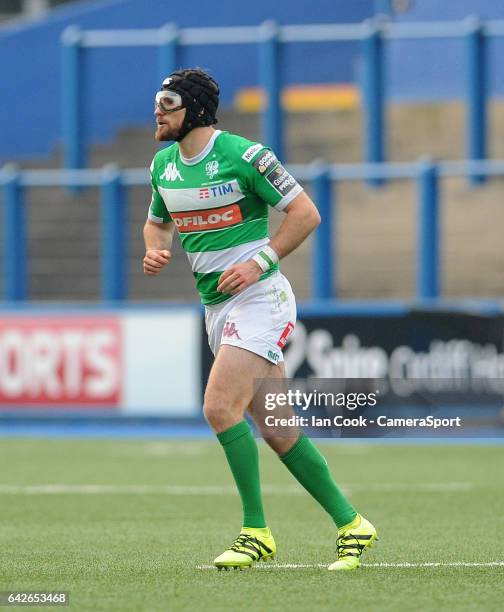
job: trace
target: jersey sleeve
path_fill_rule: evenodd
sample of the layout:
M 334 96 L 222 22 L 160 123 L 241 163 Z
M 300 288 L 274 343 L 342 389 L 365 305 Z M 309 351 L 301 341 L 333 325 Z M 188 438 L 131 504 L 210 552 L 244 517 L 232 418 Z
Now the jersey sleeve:
M 265 202 L 279 211 L 283 210 L 303 189 L 290 173 L 284 168 L 271 149 L 258 143 L 248 148 L 241 157 L 246 162 L 244 169 L 250 190 L 261 198 Z
M 158 187 L 155 178 L 155 158 L 150 166 L 150 171 L 152 194 L 151 200 L 148 212 L 148 219 L 156 223 L 168 223 L 172 221 L 171 217 L 161 196 L 159 193 Z

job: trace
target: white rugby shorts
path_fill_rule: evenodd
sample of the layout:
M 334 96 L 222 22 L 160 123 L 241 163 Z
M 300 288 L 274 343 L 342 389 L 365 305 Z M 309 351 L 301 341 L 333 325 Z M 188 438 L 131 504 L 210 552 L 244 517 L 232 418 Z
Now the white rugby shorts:
M 275 364 L 283 362 L 283 351 L 288 337 L 294 328 L 296 321 L 296 305 L 294 295 L 288 279 L 278 271 L 262 281 L 258 281 L 229 300 L 216 305 L 205 306 L 205 322 L 210 348 L 215 356 L 221 344 L 226 344 L 243 348 L 260 356 Z

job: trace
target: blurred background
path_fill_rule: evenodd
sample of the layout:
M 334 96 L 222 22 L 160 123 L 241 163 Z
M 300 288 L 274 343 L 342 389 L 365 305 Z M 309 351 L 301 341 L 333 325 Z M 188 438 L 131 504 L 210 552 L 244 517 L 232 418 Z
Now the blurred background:
M 201 420 L 201 396 L 211 362 L 189 263 L 176 240 L 173 262 L 162 276 L 153 280 L 142 275 L 142 229 L 151 195 L 147 170 L 158 146 L 154 140 L 153 97 L 164 76 L 180 66 L 200 66 L 210 71 L 222 87 L 219 127 L 271 146 L 315 199 L 324 220 L 316 234 L 281 263 L 300 303 L 299 322 L 285 355 L 291 377 L 388 377 L 457 380 L 496 380 L 504 374 L 502 297 L 504 132 L 504 5 L 496 0 L 465 0 L 444 4 L 433 0 L 279 1 L 267 7 L 223 0 L 210 9 L 203 0 L 175 6 L 159 0 L 0 0 L 0 151 L 1 235 L 0 310 L 0 420 L 6 432 L 47 419 L 108 421 L 115 427 L 136 419 L 176 419 L 194 433 Z M 493 395 L 470 402 L 469 414 L 476 415 L 480 435 L 501 435 L 501 401 Z M 270 222 L 273 232 L 282 219 L 273 211 Z

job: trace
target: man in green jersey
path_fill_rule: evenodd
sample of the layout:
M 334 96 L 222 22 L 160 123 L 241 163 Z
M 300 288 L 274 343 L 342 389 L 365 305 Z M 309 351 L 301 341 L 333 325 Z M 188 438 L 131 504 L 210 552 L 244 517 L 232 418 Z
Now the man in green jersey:
M 213 561 L 218 568 L 244 568 L 276 556 L 276 545 L 265 518 L 261 493 L 257 444 L 244 417 L 254 397 L 253 380 L 285 377 L 282 351 L 296 321 L 295 299 L 289 283 L 278 269 L 278 261 L 298 247 L 320 222 L 318 210 L 303 189 L 284 168 L 271 150 L 261 144 L 214 128 L 219 98 L 218 84 L 201 69 L 178 70 L 165 79 L 155 98 L 156 140 L 176 142 L 155 154 L 151 167 L 152 198 L 144 231 L 145 246 L 144 272 L 155 276 L 170 262 L 173 233 L 178 230 L 182 246 L 188 256 L 202 302 L 205 306 L 205 319 L 210 345 L 215 357 L 205 392 L 204 413 L 224 450 L 242 502 L 243 520 L 241 532 L 232 545 Z M 351 570 L 359 567 L 361 554 L 377 539 L 376 529 L 353 508 L 331 476 L 326 460 L 307 436 L 300 432 L 293 438 L 265 434 L 265 439 L 296 479 L 330 515 L 337 528 L 337 560 L 328 567 L 332 570 Z M 268 214 L 270 205 L 285 214 L 283 223 L 270 241 L 268 234 Z

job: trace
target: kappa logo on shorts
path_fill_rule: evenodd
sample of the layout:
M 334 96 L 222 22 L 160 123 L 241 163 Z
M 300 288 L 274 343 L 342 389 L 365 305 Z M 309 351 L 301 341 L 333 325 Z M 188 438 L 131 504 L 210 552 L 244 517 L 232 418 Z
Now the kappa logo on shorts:
M 241 340 L 234 322 L 226 322 L 224 326 L 224 327 L 222 335 L 223 337 L 230 338 L 236 336 L 236 339 L 237 338 Z

